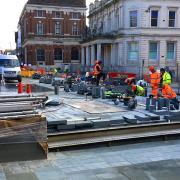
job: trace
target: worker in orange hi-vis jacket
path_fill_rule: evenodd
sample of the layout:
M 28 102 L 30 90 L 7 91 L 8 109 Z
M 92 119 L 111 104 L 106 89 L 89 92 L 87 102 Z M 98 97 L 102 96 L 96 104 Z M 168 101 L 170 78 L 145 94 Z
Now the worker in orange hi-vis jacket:
M 150 82 L 152 90 L 151 93 L 152 94 L 154 98 L 158 98 L 159 87 L 160 83 L 160 73 L 156 71 L 155 67 L 154 66 L 150 66 L 149 68 L 150 74 Z
M 165 84 L 163 85 L 162 83 L 162 96 L 165 98 L 170 100 L 170 104 L 174 106 L 171 106 L 172 109 L 171 110 L 179 109 L 179 101 L 178 101 L 176 92 L 169 86 L 171 85 Z
M 103 78 L 103 82 L 106 78 L 106 76 L 104 72 L 103 74 L 102 62 L 97 60 L 95 63 L 93 71 L 93 74 L 96 78 L 96 85 L 99 86 L 99 82 L 102 76 Z

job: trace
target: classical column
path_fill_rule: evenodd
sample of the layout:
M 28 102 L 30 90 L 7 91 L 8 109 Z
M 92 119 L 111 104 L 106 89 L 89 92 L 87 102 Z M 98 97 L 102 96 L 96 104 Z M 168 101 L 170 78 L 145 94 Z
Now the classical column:
M 115 63 L 116 59 L 114 59 L 118 57 L 115 57 L 116 51 L 115 50 L 116 46 L 117 45 L 113 44 L 111 46 L 111 63 L 109 63 L 113 66 L 115 66 Z
M 91 47 L 91 66 L 93 66 L 95 61 L 95 46 L 93 44 Z
M 81 50 L 81 65 L 84 66 L 85 64 L 85 59 L 84 54 L 85 56 L 84 51 L 84 47 L 82 47 Z
M 90 46 L 87 46 L 86 49 L 86 65 L 89 66 L 90 64 L 90 57 L 89 50 L 90 52 L 89 47 Z
M 97 60 L 101 60 L 102 61 L 101 48 L 101 44 L 97 44 Z

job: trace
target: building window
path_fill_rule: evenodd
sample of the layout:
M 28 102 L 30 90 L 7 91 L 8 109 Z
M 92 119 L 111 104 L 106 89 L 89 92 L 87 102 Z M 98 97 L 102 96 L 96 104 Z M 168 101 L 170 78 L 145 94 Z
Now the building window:
M 175 60 L 175 55 L 176 53 L 175 51 L 176 47 L 175 49 L 176 46 L 174 42 L 167 42 L 167 60 Z
M 138 59 L 138 43 L 136 42 L 129 42 L 128 45 L 128 60 L 131 61 L 137 61 Z
M 72 25 L 72 35 L 78 35 L 78 29 L 77 22 L 73 22 Z
M 36 54 L 37 52 L 36 56 L 37 54 L 37 61 L 45 61 L 45 50 L 43 49 L 37 49 Z
M 158 43 L 156 42 L 151 42 L 149 45 L 149 59 L 154 61 L 158 60 L 158 51 L 159 47 L 158 49 Z
M 44 25 L 42 23 L 38 23 L 37 26 L 37 35 L 43 35 L 44 33 Z
M 53 11 L 52 13 L 54 18 L 62 18 L 62 12 L 58 11 Z
M 151 13 L 151 27 L 157 27 L 158 25 L 158 10 L 152 10 Z
M 74 47 L 71 49 L 71 60 L 79 60 L 79 52 L 78 48 Z
M 54 53 L 54 60 L 62 60 L 62 49 L 60 48 L 55 48 Z
M 70 18 L 75 19 L 80 19 L 80 13 L 76 12 L 73 12 L 72 15 L 72 17 Z
M 133 11 L 130 11 L 130 27 L 137 27 L 137 10 Z
M 174 11 L 169 11 L 169 27 L 175 27 L 175 20 L 176 12 Z
M 36 17 L 45 17 L 45 11 L 41 10 L 37 10 L 36 13 Z
M 61 26 L 60 22 L 56 22 L 55 25 L 55 34 L 57 35 L 61 34 Z

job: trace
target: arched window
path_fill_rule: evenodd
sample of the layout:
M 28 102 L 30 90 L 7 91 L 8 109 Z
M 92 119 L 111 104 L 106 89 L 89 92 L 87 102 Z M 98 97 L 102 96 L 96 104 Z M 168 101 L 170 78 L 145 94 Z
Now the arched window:
M 54 60 L 62 60 L 62 49 L 60 48 L 55 48 L 54 51 Z
M 74 47 L 71 49 L 71 60 L 79 60 L 79 52 L 78 48 Z

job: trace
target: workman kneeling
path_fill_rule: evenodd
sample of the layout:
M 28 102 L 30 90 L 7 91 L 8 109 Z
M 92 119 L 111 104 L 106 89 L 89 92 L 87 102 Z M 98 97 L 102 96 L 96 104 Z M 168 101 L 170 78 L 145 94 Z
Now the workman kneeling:
M 175 107 L 171 109 L 173 110 L 174 109 L 179 109 L 179 102 L 177 98 L 177 96 L 175 92 L 168 84 L 164 84 L 163 86 L 162 84 L 162 96 L 165 98 L 170 99 L 170 104 L 171 104 Z
M 132 91 L 133 91 L 135 95 L 140 96 L 145 96 L 145 89 L 142 87 L 138 85 L 132 85 Z

